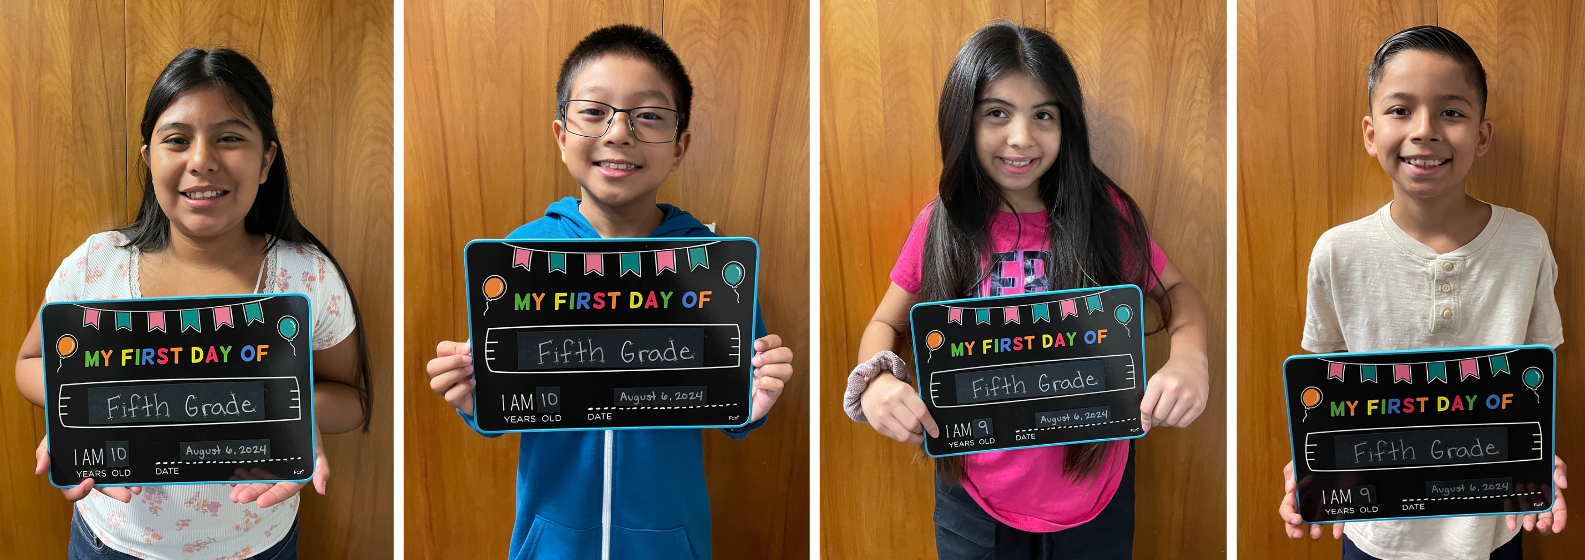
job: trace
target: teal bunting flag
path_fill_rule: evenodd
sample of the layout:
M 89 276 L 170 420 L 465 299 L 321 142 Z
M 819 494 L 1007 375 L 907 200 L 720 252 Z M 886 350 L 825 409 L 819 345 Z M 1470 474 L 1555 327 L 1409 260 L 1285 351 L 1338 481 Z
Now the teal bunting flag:
M 126 312 L 117 312 L 115 320 L 115 330 L 123 330 L 121 329 L 131 330 L 131 314 Z
M 565 253 L 548 253 L 548 257 L 551 272 L 560 272 L 567 273 L 566 264 Z
M 620 270 L 619 277 L 624 276 L 630 271 L 636 276 L 642 277 L 640 270 L 641 262 L 640 253 L 624 253 L 620 254 Z
M 709 270 L 709 266 L 706 248 L 702 246 L 700 247 L 693 247 L 688 249 L 689 269 L 691 271 L 701 266 Z
M 1440 380 L 1445 383 L 1447 382 L 1445 363 L 1439 362 L 1435 362 L 1427 364 L 1427 383 L 1436 380 Z
M 264 322 L 261 307 L 259 303 L 252 303 L 244 305 L 245 323 L 250 325 L 255 322 Z
M 1506 356 L 1494 356 L 1489 359 L 1494 377 L 1497 373 L 1511 373 L 1508 368 L 1508 364 Z
M 1044 303 L 1032 305 L 1032 312 L 1033 318 L 1032 323 L 1041 321 L 1042 319 L 1049 323 L 1051 322 L 1049 314 L 1049 304 Z
M 1373 382 L 1377 382 L 1377 370 L 1375 365 L 1365 365 L 1361 367 L 1361 382 L 1368 381 Z
M 976 309 L 976 324 L 988 324 L 990 321 L 990 314 L 989 309 Z
M 196 331 L 201 332 L 199 309 L 193 309 L 180 311 L 181 321 L 181 332 L 185 332 L 189 327 Z
M 1086 296 L 1085 301 L 1088 315 L 1097 311 L 1105 311 L 1099 294 Z

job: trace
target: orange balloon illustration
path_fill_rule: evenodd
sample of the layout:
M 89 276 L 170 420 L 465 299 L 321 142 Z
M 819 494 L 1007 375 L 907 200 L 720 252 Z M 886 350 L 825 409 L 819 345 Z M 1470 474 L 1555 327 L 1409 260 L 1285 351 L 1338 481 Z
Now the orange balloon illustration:
M 65 358 L 73 355 L 77 347 L 77 342 L 72 335 L 67 334 L 60 337 L 57 342 L 57 350 L 60 357 Z
M 944 335 L 939 331 L 931 331 L 927 336 L 927 346 L 932 350 L 937 349 L 944 343 Z
M 1302 404 L 1307 408 L 1312 408 L 1320 404 L 1322 397 L 1320 390 L 1314 387 L 1310 387 L 1305 389 L 1301 395 Z
M 483 287 L 487 299 L 492 300 L 500 298 L 504 293 L 506 286 L 504 280 L 499 276 L 490 276 L 485 281 Z

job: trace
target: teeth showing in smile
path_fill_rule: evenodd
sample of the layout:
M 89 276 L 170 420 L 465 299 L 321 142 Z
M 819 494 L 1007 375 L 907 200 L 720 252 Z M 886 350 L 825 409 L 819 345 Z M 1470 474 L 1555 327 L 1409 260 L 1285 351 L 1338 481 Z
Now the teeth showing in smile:
M 1447 159 L 1405 159 L 1406 162 L 1417 167 L 1433 167 L 1438 166 L 1448 161 Z
M 627 163 L 597 162 L 596 163 L 597 166 L 609 169 L 618 170 L 631 170 L 640 167 L 634 164 Z
M 1007 164 L 1014 167 L 1020 168 L 1025 167 L 1029 165 L 1034 161 L 1033 159 L 1021 161 L 1014 161 L 1003 158 L 1002 161 Z
M 184 196 L 190 199 L 197 200 L 203 200 L 217 197 L 225 194 L 229 191 L 219 190 L 208 190 L 204 191 L 200 191 L 187 193 L 183 193 Z

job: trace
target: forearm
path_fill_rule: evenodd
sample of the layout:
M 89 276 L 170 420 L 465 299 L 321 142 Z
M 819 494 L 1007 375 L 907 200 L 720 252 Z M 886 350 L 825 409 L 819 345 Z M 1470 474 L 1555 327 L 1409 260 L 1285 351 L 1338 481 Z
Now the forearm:
M 313 399 L 316 424 L 322 433 L 332 434 L 349 432 L 357 429 L 362 425 L 363 419 L 362 407 L 358 392 L 354 387 L 334 381 L 317 381 L 314 385 L 314 394 Z
M 1167 329 L 1170 339 L 1172 359 L 1190 360 L 1208 369 L 1208 362 L 1206 334 L 1206 317 L 1203 302 L 1197 290 L 1185 280 L 1166 292 L 1171 310 L 1171 316 Z
M 900 352 L 902 348 L 902 336 L 897 328 L 882 321 L 872 319 L 866 327 L 861 337 L 856 364 L 867 361 L 879 352 L 889 350 L 895 352 Z
M 15 372 L 17 386 L 24 397 L 33 404 L 40 407 L 44 407 L 43 367 L 43 358 L 32 358 L 18 359 Z

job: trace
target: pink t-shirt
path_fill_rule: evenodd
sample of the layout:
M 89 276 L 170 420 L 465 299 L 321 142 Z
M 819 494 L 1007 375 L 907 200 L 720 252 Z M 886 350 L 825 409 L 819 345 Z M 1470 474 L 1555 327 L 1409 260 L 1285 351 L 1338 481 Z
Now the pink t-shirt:
M 961 482 L 969 495 L 992 517 L 1021 531 L 1046 533 L 1068 529 L 1092 520 L 1107 506 L 1117 489 L 1126 466 L 1127 441 L 1106 442 L 1104 457 L 1092 480 L 1074 481 L 1062 475 L 1066 446 L 1051 446 L 964 455 L 964 476 Z M 1045 235 L 1044 213 L 1022 213 L 998 212 L 990 225 L 992 254 L 989 263 L 991 275 L 969 296 L 1015 295 L 1049 290 L 1044 275 L 1051 258 Z M 933 202 L 918 215 L 890 277 L 895 284 L 916 295 L 920 289 L 923 249 Z M 1159 275 L 1168 261 L 1153 239 L 1150 243 L 1151 268 Z M 1146 292 L 1155 286 L 1154 276 L 1141 283 Z M 1123 255 L 1123 271 L 1133 267 L 1128 255 Z M 1119 209 L 1124 205 L 1114 191 L 1108 190 Z

